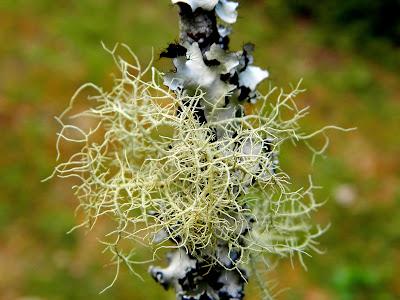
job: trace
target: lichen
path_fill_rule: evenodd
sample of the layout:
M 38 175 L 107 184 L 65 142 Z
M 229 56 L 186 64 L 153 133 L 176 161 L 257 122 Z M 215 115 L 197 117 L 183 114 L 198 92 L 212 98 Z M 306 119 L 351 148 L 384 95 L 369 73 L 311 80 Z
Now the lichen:
M 61 126 L 58 136 L 57 146 L 58 152 L 68 143 L 77 145 L 81 149 L 57 165 L 53 175 L 60 177 L 76 177 L 80 181 L 73 189 L 79 201 L 79 209 L 84 212 L 85 220 L 82 225 L 92 230 L 99 218 L 110 218 L 114 223 L 102 241 L 112 253 L 119 270 L 119 263 L 125 263 L 133 273 L 132 253 L 138 242 L 151 246 L 155 254 L 162 247 L 182 249 L 193 258 L 209 259 L 209 265 L 219 265 L 227 270 L 232 270 L 249 263 L 251 258 L 293 257 L 297 255 L 300 259 L 310 251 L 318 251 L 316 239 L 324 230 L 311 225 L 310 214 L 321 205 L 314 198 L 312 181 L 307 189 L 292 190 L 290 177 L 281 168 L 277 155 L 282 144 L 290 141 L 297 142 L 313 136 L 302 133 L 298 121 L 307 114 L 307 109 L 297 109 L 294 99 L 302 91 L 298 85 L 289 93 L 273 88 L 266 95 L 256 94 L 260 106 L 254 106 L 251 114 L 239 116 L 232 115 L 225 118 L 212 118 L 223 108 L 206 100 L 206 93 L 199 88 L 191 93 L 167 90 L 162 84 L 165 76 L 149 64 L 143 71 L 137 58 L 126 45 L 122 45 L 132 56 L 130 60 L 117 56 L 117 47 L 108 51 L 115 61 L 119 73 L 110 92 L 89 82 L 80 88 L 74 96 L 68 109 L 57 119 Z M 88 96 L 92 106 L 83 111 L 70 115 L 83 90 L 92 89 L 95 95 Z M 197 113 L 200 103 L 208 103 L 209 122 L 200 122 Z M 80 118 L 94 120 L 90 129 L 84 130 L 76 120 Z M 234 249 L 237 254 L 233 259 L 231 253 L 219 254 L 221 240 L 226 249 Z M 215 136 L 218 128 L 224 133 L 216 140 Z

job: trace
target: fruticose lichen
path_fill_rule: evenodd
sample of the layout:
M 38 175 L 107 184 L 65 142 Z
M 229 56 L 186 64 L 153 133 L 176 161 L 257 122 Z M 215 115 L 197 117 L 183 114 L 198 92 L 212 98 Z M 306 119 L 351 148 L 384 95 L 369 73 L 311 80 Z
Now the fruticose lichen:
M 303 141 L 322 131 L 309 135 L 303 134 L 298 122 L 307 114 L 307 108 L 299 109 L 295 103 L 295 97 L 302 91 L 298 85 L 289 92 L 273 88 L 264 96 L 257 91 L 257 85 L 269 75 L 267 71 L 253 65 L 253 45 L 247 44 L 239 52 L 228 52 L 230 27 L 216 23 L 214 12 L 224 23 L 235 23 L 237 3 L 224 0 L 171 0 L 181 7 L 181 42 L 170 45 L 160 56 L 173 59 L 175 70 L 164 75 L 150 64 L 143 69 L 138 59 L 125 44 L 120 46 L 131 55 L 127 60 L 119 56 L 117 47 L 109 51 L 119 70 L 109 91 L 91 83 L 83 85 L 73 97 L 69 108 L 57 119 L 61 125 L 57 143 L 58 152 L 69 143 L 79 150 L 56 167 L 53 175 L 60 177 L 75 177 L 79 181 L 73 188 L 85 217 L 81 225 L 91 229 L 97 224 L 99 217 L 113 220 L 113 225 L 102 240 L 107 250 L 111 251 L 118 273 L 120 264 L 124 263 L 134 272 L 134 251 L 138 243 L 150 246 L 154 259 L 159 249 L 170 248 L 178 249 L 169 255 L 170 265 L 166 268 L 150 267 L 151 275 L 165 287 L 174 286 L 178 299 L 243 299 L 248 265 L 262 288 L 264 298 L 270 299 L 271 292 L 258 271 L 261 262 L 268 270 L 277 258 L 298 256 L 304 266 L 302 257 L 312 251 L 318 251 L 316 239 L 324 230 L 310 222 L 311 213 L 321 205 L 314 198 L 312 181 L 308 188 L 293 190 L 290 178 L 281 167 L 278 157 L 282 143 Z M 84 92 L 91 106 L 80 111 L 76 102 Z
M 56 167 L 55 174 L 60 177 L 77 177 L 81 182 L 73 188 L 80 202 L 79 209 L 84 211 L 86 219 L 83 225 L 93 229 L 99 217 L 108 216 L 116 223 L 105 239 L 106 247 L 113 252 L 118 263 L 125 262 L 131 267 L 130 253 L 122 253 L 117 246 L 125 240 L 183 249 L 193 257 L 210 257 L 210 264 L 219 264 L 229 270 L 249 262 L 250 255 L 283 256 L 303 255 L 310 249 L 315 250 L 315 239 L 323 231 L 317 227 L 315 232 L 309 222 L 310 214 L 320 205 L 313 198 L 311 185 L 308 189 L 291 191 L 289 176 L 281 169 L 276 154 L 283 142 L 303 139 L 298 122 L 306 113 L 306 109 L 298 110 L 293 100 L 300 91 L 298 87 L 288 93 L 273 88 L 267 95 L 256 94 L 262 105 L 254 108 L 251 114 L 203 123 L 199 122 L 196 114 L 200 101 L 205 101 L 203 93 L 199 88 L 192 97 L 185 93 L 173 93 L 161 85 L 163 75 L 150 65 L 143 71 L 132 53 L 135 65 L 115 55 L 116 48 L 110 52 L 115 60 L 121 76 L 115 79 L 113 88 L 109 91 L 90 83 L 81 87 L 71 101 L 71 105 L 58 119 L 62 127 L 58 135 L 57 150 L 63 142 L 78 144 L 82 149 Z M 68 114 L 83 89 L 93 89 L 94 95 L 88 97 L 92 103 L 91 108 L 68 117 Z M 86 132 L 73 122 L 78 118 L 87 118 L 96 122 Z M 217 255 L 221 241 L 237 252 L 234 260 L 229 254 Z M 219 127 L 224 128 L 225 134 L 214 142 L 215 129 Z M 151 81 L 144 80 L 147 71 L 151 74 Z M 283 117 L 288 111 L 292 113 L 291 118 Z

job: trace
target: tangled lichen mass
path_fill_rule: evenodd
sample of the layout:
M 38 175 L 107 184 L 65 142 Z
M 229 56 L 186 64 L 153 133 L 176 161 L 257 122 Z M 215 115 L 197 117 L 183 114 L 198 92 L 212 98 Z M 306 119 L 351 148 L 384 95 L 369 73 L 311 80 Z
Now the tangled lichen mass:
M 118 57 L 116 48 L 109 51 L 116 62 L 119 72 L 112 89 L 108 92 L 92 84 L 87 84 L 82 88 L 91 88 L 96 93 L 89 97 L 92 104 L 90 108 L 73 116 L 68 115 L 82 89 L 74 97 L 69 108 L 58 119 L 62 127 L 58 135 L 57 149 L 61 149 L 64 142 L 78 144 L 81 149 L 56 167 L 55 174 L 60 177 L 78 177 L 81 182 L 73 188 L 86 217 L 84 225 L 92 228 L 99 217 L 106 216 L 114 220 L 114 226 L 104 238 L 107 248 L 112 251 L 118 263 L 125 262 L 132 267 L 130 252 L 124 254 L 118 245 L 125 240 L 183 249 L 193 257 L 209 257 L 209 264 L 218 264 L 227 269 L 237 268 L 259 254 L 271 257 L 301 255 L 316 249 L 315 238 L 323 232 L 318 227 L 314 230 L 309 221 L 310 213 L 319 206 L 312 195 L 313 187 L 303 190 L 291 191 L 290 178 L 280 167 L 277 154 L 282 143 L 304 139 L 297 121 L 305 115 L 307 110 L 298 110 L 293 100 L 300 91 L 298 87 L 289 93 L 273 89 L 265 96 L 256 94 L 262 105 L 254 108 L 252 114 L 201 123 L 196 111 L 204 100 L 204 93 L 199 89 L 192 94 L 184 92 L 173 93 L 160 85 L 162 74 L 149 65 L 143 72 L 132 52 L 133 63 Z M 74 123 L 75 118 L 88 118 L 96 120 L 91 130 L 85 131 Z M 229 249 L 234 249 L 237 257 L 217 251 L 222 243 Z M 224 133 L 215 140 L 218 127 Z M 142 78 L 151 74 L 151 80 L 147 81 Z M 284 118 L 288 111 L 293 115 L 289 118 Z

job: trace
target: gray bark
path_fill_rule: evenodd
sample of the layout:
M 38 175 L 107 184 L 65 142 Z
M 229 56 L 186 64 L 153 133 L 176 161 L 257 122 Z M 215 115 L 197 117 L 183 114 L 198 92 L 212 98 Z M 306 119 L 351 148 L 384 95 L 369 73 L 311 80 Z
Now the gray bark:
M 183 90 L 188 92 L 199 84 L 211 101 L 219 97 L 213 95 L 224 95 L 224 91 L 229 91 L 230 97 L 225 97 L 225 103 L 219 115 L 213 116 L 208 115 L 207 107 L 199 107 L 196 112 L 201 123 L 205 123 L 211 119 L 218 119 L 235 117 L 244 115 L 243 102 L 253 100 L 255 96 L 255 86 L 267 76 L 265 71 L 255 67 L 247 68 L 253 61 L 251 54 L 254 47 L 246 44 L 241 52 L 231 53 L 227 51 L 229 42 L 229 28 L 218 25 L 215 9 L 209 11 L 198 7 L 193 11 L 191 7 L 185 3 L 179 3 L 180 29 L 180 44 L 171 44 L 161 56 L 173 59 L 176 71 L 166 75 L 165 83 L 171 90 Z M 238 267 L 236 263 L 241 255 L 240 251 L 230 248 L 224 241 L 220 241 L 216 249 L 210 250 L 215 253 L 202 253 L 202 257 L 188 255 L 182 248 L 168 254 L 169 265 L 165 268 L 151 267 L 149 271 L 153 278 L 165 288 L 175 288 L 177 300 L 242 300 L 244 296 L 244 290 L 246 271 Z M 192 71 L 185 63 L 191 59 L 189 54 L 199 48 L 204 59 L 199 61 L 199 67 L 193 70 L 207 69 L 203 72 L 213 79 L 213 83 L 207 86 L 201 86 L 201 74 Z M 227 132 L 222 128 L 215 128 L 216 140 L 223 134 L 235 134 L 235 132 Z M 240 234 L 244 236 L 251 230 L 252 220 L 248 220 L 248 224 Z M 221 264 L 216 264 L 211 257 L 217 257 Z
M 211 45 L 218 42 L 219 36 L 217 28 L 217 23 L 216 16 L 214 11 L 207 11 L 200 8 L 197 9 L 193 12 L 189 5 L 183 4 L 179 4 L 180 28 L 180 43 L 183 45 L 187 43 L 191 44 L 195 42 L 198 42 L 201 50 L 203 51 L 208 50 Z

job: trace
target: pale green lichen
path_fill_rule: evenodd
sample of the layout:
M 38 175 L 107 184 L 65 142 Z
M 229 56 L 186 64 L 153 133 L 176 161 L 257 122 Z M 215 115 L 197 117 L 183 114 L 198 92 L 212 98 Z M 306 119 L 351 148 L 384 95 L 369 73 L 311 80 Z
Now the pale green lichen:
M 304 190 L 291 191 L 290 177 L 281 169 L 273 153 L 279 153 L 280 145 L 288 140 L 294 142 L 311 137 L 301 134 L 298 121 L 308 113 L 306 109 L 298 110 L 293 100 L 300 91 L 298 86 L 288 94 L 273 88 L 266 96 L 258 95 L 262 107 L 254 108 L 250 115 L 213 121 L 201 125 L 196 118 L 195 111 L 200 102 L 205 103 L 204 94 L 199 88 L 194 94 L 172 93 L 161 85 L 163 75 L 149 65 L 143 72 L 137 59 L 127 46 L 122 45 L 132 56 L 134 65 L 118 56 L 115 49 L 109 50 L 121 75 L 115 79 L 113 88 L 108 92 L 91 83 L 80 88 L 73 98 L 70 106 L 58 119 L 61 125 L 57 143 L 57 150 L 63 149 L 63 142 L 77 144 L 81 149 L 56 167 L 54 175 L 61 177 L 77 177 L 79 182 L 73 189 L 80 202 L 79 207 L 86 217 L 83 225 L 91 229 L 100 217 L 107 217 L 114 221 L 113 226 L 103 240 L 118 266 L 122 262 L 126 263 L 132 272 L 132 251 L 137 243 L 157 244 L 155 250 L 165 247 L 183 248 L 195 257 L 211 256 L 211 264 L 224 264 L 214 251 L 222 240 L 230 249 L 240 249 L 240 259 L 232 263 L 235 268 L 249 262 L 250 257 L 281 257 L 298 255 L 300 259 L 311 250 L 318 251 L 315 239 L 323 232 L 322 228 L 311 226 L 310 214 L 320 206 L 313 197 L 313 185 Z M 70 113 L 78 96 L 86 89 L 92 89 L 96 95 L 89 96 L 91 107 L 74 115 Z M 76 119 L 92 119 L 92 129 L 82 130 Z M 266 140 L 271 141 L 271 155 L 262 154 L 262 143 Z M 215 128 L 222 128 L 225 135 L 212 142 Z M 256 221 L 246 236 L 241 235 L 252 217 Z M 217 113 L 219 108 L 210 111 Z

